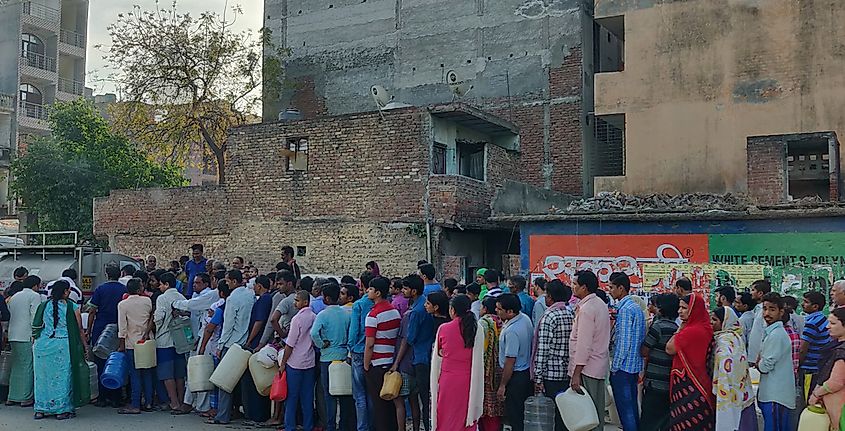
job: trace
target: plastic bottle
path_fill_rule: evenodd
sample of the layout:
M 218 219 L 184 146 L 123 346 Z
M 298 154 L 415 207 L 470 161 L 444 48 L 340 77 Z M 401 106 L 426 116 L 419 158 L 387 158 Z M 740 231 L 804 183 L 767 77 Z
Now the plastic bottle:
M 329 376 L 329 394 L 333 396 L 352 396 L 352 369 L 350 365 L 343 361 L 334 361 L 328 366 Z
M 828 431 L 830 428 L 830 419 L 823 407 L 812 405 L 809 406 L 801 413 L 799 421 L 798 431 Z
M 544 431 L 553 430 L 555 425 L 555 403 L 550 399 L 540 394 L 527 398 L 524 404 L 525 409 L 524 420 L 524 431 Z
M 4 386 L 8 386 L 10 381 L 11 367 L 11 351 L 2 351 L 0 354 L 0 385 Z
M 89 368 L 89 378 L 90 386 L 91 402 L 95 401 L 99 395 L 98 372 L 97 366 L 94 362 L 88 361 L 87 364 Z
M 128 370 L 126 364 L 125 354 L 122 352 L 113 352 L 107 359 L 100 377 L 100 381 L 103 386 L 109 389 L 115 390 L 120 388 L 123 386 L 128 374 Z

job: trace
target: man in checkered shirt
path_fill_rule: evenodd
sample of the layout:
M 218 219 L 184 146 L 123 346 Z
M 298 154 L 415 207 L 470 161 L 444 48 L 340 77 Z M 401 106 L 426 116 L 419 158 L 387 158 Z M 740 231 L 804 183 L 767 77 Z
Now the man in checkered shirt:
M 554 280 L 546 284 L 546 291 L 545 300 L 547 309 L 537 322 L 536 343 L 534 347 L 533 376 L 538 391 L 543 393 L 548 397 L 553 398 L 559 393 L 568 389 L 570 382 L 568 374 L 569 358 L 569 341 L 575 316 L 567 305 L 572 296 L 572 291 L 570 287 L 566 286 L 559 280 Z M 555 408 L 555 431 L 561 431 L 565 430 L 560 414 Z

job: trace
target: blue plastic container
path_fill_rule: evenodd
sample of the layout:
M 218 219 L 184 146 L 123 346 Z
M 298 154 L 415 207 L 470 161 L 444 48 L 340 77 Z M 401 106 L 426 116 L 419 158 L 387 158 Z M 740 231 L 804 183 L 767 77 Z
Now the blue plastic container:
M 120 388 L 124 385 L 128 372 L 125 355 L 123 352 L 112 352 L 109 356 L 105 363 L 100 379 L 101 384 L 108 389 L 115 390 Z

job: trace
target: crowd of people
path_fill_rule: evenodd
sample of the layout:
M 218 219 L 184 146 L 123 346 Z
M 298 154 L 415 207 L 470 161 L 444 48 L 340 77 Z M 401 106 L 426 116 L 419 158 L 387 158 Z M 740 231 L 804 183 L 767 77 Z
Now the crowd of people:
M 671 291 L 644 298 L 633 294 L 628 275 L 612 273 L 605 291 L 592 271 L 578 271 L 569 286 L 560 280 L 530 279 L 517 275 L 504 280 L 496 269 L 479 269 L 473 282 L 463 286 L 453 279 L 437 280 L 435 266 L 420 260 L 417 271 L 400 278 L 385 278 L 376 262 L 367 262 L 359 276 L 303 278 L 292 247 L 283 247 L 281 261 L 267 274 L 236 256 L 230 264 L 205 258 L 202 244 L 194 244 L 189 255 L 160 269 L 154 256 L 144 259 L 143 268 L 106 266 L 107 280 L 85 299 L 72 269 L 48 284 L 21 267 L 0 302 L 0 320 L 7 322 L 10 370 L 7 404 L 34 409 L 34 419 L 74 417 L 77 408 L 91 402 L 90 360 L 101 373 L 106 361 L 90 352 L 111 325 L 117 325 L 118 351 L 126 352 L 128 384 L 115 390 L 99 384 L 96 405 L 125 415 L 167 410 L 173 415 L 198 414 L 209 424 L 225 425 L 240 419 L 241 425 L 296 430 L 406 431 L 410 423 L 414 431 L 501 430 L 506 423 L 515 431 L 524 430 L 526 400 L 533 396 L 555 397 L 566 390 L 589 394 L 603 431 L 609 393 L 623 430 L 757 430 L 759 409 L 765 431 L 795 430 L 801 408 L 821 404 L 838 427 L 845 397 L 845 281 L 833 284 L 829 308 L 826 292 L 804 292 L 800 309 L 797 298 L 775 294 L 767 280 L 756 281 L 746 293 L 729 286 L 714 291 L 715 308 L 682 277 Z M 235 346 L 253 352 L 270 350 L 287 382 L 287 399 L 273 402 L 257 388 L 249 371 L 232 390 L 190 391 L 186 381 L 189 357 L 210 355 L 216 364 Z M 330 365 L 339 360 L 351 365 L 352 396 L 334 396 L 330 391 Z M 132 350 L 149 340 L 156 341 L 156 367 L 137 368 Z M 395 398 L 383 400 L 381 392 L 387 377 L 399 374 L 402 386 Z M 567 430 L 560 412 L 555 409 L 554 431 Z M 184 325 L 190 326 L 193 342 L 184 347 Z

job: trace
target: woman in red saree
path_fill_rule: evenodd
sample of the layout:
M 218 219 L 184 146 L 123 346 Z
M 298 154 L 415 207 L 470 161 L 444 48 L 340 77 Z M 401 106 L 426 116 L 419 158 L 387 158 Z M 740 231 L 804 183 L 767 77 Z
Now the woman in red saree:
M 666 352 L 674 356 L 670 379 L 670 430 L 675 431 L 712 431 L 715 427 L 715 402 L 712 390 L 712 377 L 707 365 L 709 351 L 713 338 L 713 332 L 706 303 L 700 294 L 694 294 L 681 298 L 679 313 L 683 323 L 678 331 L 667 344 Z

